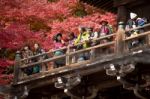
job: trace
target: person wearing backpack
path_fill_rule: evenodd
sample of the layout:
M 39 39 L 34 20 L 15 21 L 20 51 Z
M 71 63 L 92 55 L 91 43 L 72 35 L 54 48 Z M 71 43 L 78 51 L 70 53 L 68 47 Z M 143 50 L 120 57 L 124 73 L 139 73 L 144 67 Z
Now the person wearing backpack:
M 132 13 L 131 11 L 130 15 L 130 19 L 127 21 L 126 30 L 132 29 L 137 27 L 145 25 L 145 24 L 147 21 L 143 18 L 138 18 L 137 14 L 136 13 Z M 140 43 L 143 44 L 145 38 L 138 38 L 140 39 L 133 40 L 130 42 L 129 43 L 129 49 L 130 49 L 139 45 Z M 143 33 L 144 31 L 144 30 L 142 27 L 141 29 L 137 29 L 130 31 L 126 33 L 127 37 L 130 37 L 138 35 L 139 33 Z
M 75 45 L 77 45 L 77 50 L 84 49 L 90 47 L 89 39 L 90 40 L 90 35 L 89 32 L 88 33 L 85 27 L 79 27 L 79 32 L 81 33 L 78 35 L 77 39 L 75 40 Z M 79 55 L 79 58 L 78 61 L 88 60 L 89 59 L 89 53 L 88 52 L 86 52 Z M 83 44 L 79 44 L 79 43 L 83 43 Z M 78 44 L 79 44 L 79 45 Z
M 103 20 L 100 22 L 101 26 L 101 27 L 99 31 L 99 37 L 104 37 L 113 33 L 113 29 L 111 25 L 109 25 L 108 21 L 104 20 Z M 108 37 L 106 38 L 105 38 L 101 40 L 100 39 L 100 44 L 102 44 L 112 41 L 113 38 L 112 37 Z M 102 54 L 103 53 L 108 53 L 112 51 L 111 47 L 105 47 L 100 50 Z
M 88 33 L 85 27 L 79 27 L 79 31 L 80 33 L 75 41 L 75 45 L 77 45 L 79 43 L 83 43 L 81 47 L 80 45 L 81 50 L 82 48 L 85 49 L 83 48 L 88 48 L 89 46 L 88 42 L 90 38 L 90 36 L 89 31 Z
M 147 23 L 147 19 L 145 18 L 137 18 L 136 22 L 137 20 L 137 26 L 140 27 L 138 26 L 143 26 Z M 139 44 L 144 45 L 144 44 L 148 38 L 146 37 L 142 37 L 140 38 L 139 39 Z M 143 28 L 139 28 L 141 29 L 138 29 L 139 34 L 146 32 L 145 31 L 145 29 Z
M 113 33 L 113 29 L 111 25 L 108 24 L 108 21 L 104 20 L 102 20 L 100 24 L 101 24 L 101 27 L 99 31 L 99 37 L 107 36 L 108 35 Z M 101 40 L 100 43 L 105 43 L 112 40 L 112 38 L 108 38 Z

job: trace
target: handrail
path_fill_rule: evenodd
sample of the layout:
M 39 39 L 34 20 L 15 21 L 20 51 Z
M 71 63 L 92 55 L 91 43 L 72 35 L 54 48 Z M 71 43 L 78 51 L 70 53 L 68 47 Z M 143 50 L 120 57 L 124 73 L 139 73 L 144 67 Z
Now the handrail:
M 21 62 L 26 60 L 31 59 L 42 56 L 49 54 L 56 51 L 63 50 L 67 49 L 67 46 L 64 47 L 59 49 L 53 50 L 43 53 L 39 54 L 40 55 L 31 56 L 27 58 L 22 59 L 20 60 Z M 95 41 L 103 39 L 114 36 L 115 35 L 117 34 L 114 33 L 106 36 L 105 36 L 94 39 L 92 39 L 93 40 L 97 40 Z M 69 45 L 70 47 L 74 47 L 85 43 L 83 42 L 81 42 L 75 45 Z M 86 40 L 89 41 L 91 40 L 91 39 L 88 39 L 90 40 Z
M 83 52 L 94 49 L 104 47 L 111 45 L 115 43 L 115 41 L 111 41 L 113 42 L 110 42 L 103 44 L 98 45 L 88 48 L 76 51 L 77 52 L 71 52 L 67 54 L 62 55 L 53 57 L 53 58 L 42 60 L 44 61 L 40 61 L 28 64 L 21 67 L 19 68 L 24 68 L 29 67 L 35 65 L 44 63 L 53 61 L 58 59 L 63 58 L 67 56 L 69 56 L 79 53 Z
M 146 32 L 145 32 L 134 36 L 125 38 L 125 41 L 131 40 L 137 38 L 150 34 L 150 31 Z
M 28 67 L 32 66 L 31 67 L 35 65 L 49 62 L 62 58 L 66 57 L 66 54 L 58 56 L 56 56 L 52 58 L 43 60 L 41 61 L 36 62 L 25 65 L 24 65 L 19 68 L 24 68 Z
M 31 56 L 27 58 L 22 59 L 20 60 L 21 62 L 26 60 L 31 59 L 42 56 L 49 54 L 56 51 L 63 50 L 67 49 L 66 45 L 65 47 L 63 47 L 59 49 L 53 50 L 39 54 L 37 55 Z
M 127 30 L 125 30 L 125 32 L 129 32 L 130 31 L 139 29 L 144 28 L 150 26 L 150 23 L 146 24 L 142 26 L 138 26 L 138 27 Z
M 76 52 L 72 52 L 68 55 L 72 55 L 83 52 L 94 49 L 99 48 L 105 47 L 110 45 L 115 44 L 115 41 L 111 41 L 113 42 L 110 42 L 98 45 L 91 47 L 81 50 L 75 51 Z

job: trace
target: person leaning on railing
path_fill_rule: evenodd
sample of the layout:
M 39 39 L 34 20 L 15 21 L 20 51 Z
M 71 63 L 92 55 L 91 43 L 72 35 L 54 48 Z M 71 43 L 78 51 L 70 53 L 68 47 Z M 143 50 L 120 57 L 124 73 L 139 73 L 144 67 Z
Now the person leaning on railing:
M 44 49 L 42 49 L 38 43 L 35 43 L 34 46 L 33 55 L 39 55 L 45 53 Z M 38 73 L 41 71 L 43 66 L 41 65 L 43 64 L 38 64 L 34 66 L 33 67 L 33 74 Z M 41 61 L 49 57 L 46 55 L 43 56 L 40 56 L 32 59 L 34 60 L 32 61 L 36 62 Z M 45 68 L 47 68 L 47 64 L 46 63 L 44 64 Z
M 24 60 L 24 58 L 28 58 L 34 55 L 33 54 L 33 53 L 30 47 L 31 46 L 25 45 L 21 51 L 21 55 Z M 33 67 L 28 67 L 24 69 L 23 68 L 24 73 L 28 75 L 31 75 L 33 72 Z M 32 59 L 28 59 L 24 61 L 23 64 L 28 64 L 33 62 L 33 60 Z
M 145 18 L 137 18 L 136 22 L 137 20 L 137 27 L 142 26 L 143 26 L 147 23 L 147 19 Z M 144 44 L 146 41 L 145 42 L 146 38 L 147 37 L 141 37 L 143 38 L 139 38 L 139 42 L 141 45 L 145 45 Z M 139 29 L 138 30 L 138 31 L 140 34 L 145 32 L 145 29 L 143 28 Z
M 68 43 L 70 47 L 71 45 L 70 50 L 70 52 L 75 52 L 76 48 L 74 45 L 74 41 L 75 43 L 76 37 L 75 35 L 72 31 L 70 34 L 69 32 L 68 39 L 69 40 Z M 71 63 L 75 63 L 76 62 L 76 58 L 77 57 L 73 56 L 71 58 Z
M 101 27 L 99 31 L 99 37 L 100 37 L 106 36 L 113 33 L 113 29 L 112 26 L 107 22 L 109 21 L 103 20 L 101 22 L 100 21 Z M 101 39 L 100 43 L 104 43 L 108 42 L 112 40 L 112 38 L 106 38 L 102 40 Z
M 88 28 L 87 27 L 87 31 L 88 31 L 90 35 L 90 39 L 91 41 L 90 46 L 94 46 L 98 44 L 98 43 L 99 42 L 94 39 L 98 38 L 99 34 L 98 36 L 98 32 L 94 31 L 92 27 Z
M 127 23 L 126 28 L 126 30 L 133 29 L 139 26 L 141 26 L 145 25 L 146 21 L 146 20 L 142 18 L 138 18 L 137 14 L 131 12 L 130 14 L 130 18 Z M 143 44 L 144 43 L 144 39 L 146 38 L 138 38 L 140 39 L 132 40 L 129 44 L 129 49 L 130 49 L 139 45 L 139 44 Z M 144 30 L 142 27 L 141 29 L 137 29 L 130 31 L 127 32 L 126 35 L 128 37 L 136 36 L 137 35 L 144 32 Z
M 62 34 L 60 33 L 59 33 L 55 35 L 53 39 L 54 43 L 54 49 L 53 50 L 59 49 L 65 46 L 65 43 L 62 38 Z M 54 61 L 54 68 L 58 68 L 64 66 L 65 64 L 65 58 L 60 58 L 62 59 L 58 59 Z M 59 56 L 65 54 L 65 51 L 63 50 L 58 50 L 54 52 L 54 56 Z
M 109 35 L 113 33 L 113 27 L 107 22 L 109 21 L 103 20 L 100 22 L 101 26 L 101 27 L 99 31 L 99 37 L 103 37 Z M 111 41 L 114 39 L 111 37 L 110 37 L 100 40 L 100 44 L 103 44 Z M 103 52 L 104 52 L 108 53 L 111 52 L 110 48 L 104 48 L 101 50 L 103 54 Z
M 79 27 L 79 33 L 80 33 L 75 41 L 75 45 L 77 45 L 77 50 L 84 49 L 90 47 L 89 41 L 90 37 L 89 31 L 88 33 L 85 27 Z M 82 53 L 78 55 L 79 59 L 78 57 L 78 61 L 81 61 L 89 59 L 89 53 L 87 52 L 83 53 Z M 79 43 L 83 43 L 84 44 L 79 44 Z

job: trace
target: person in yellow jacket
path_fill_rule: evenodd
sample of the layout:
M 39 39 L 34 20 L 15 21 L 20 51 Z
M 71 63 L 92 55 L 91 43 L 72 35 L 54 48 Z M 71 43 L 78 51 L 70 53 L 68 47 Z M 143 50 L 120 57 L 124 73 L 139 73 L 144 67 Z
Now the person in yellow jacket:
M 86 28 L 82 27 L 80 27 L 79 30 L 80 34 L 79 35 L 75 41 L 75 45 L 78 45 L 80 43 L 84 42 L 82 46 L 81 44 L 79 49 L 86 48 L 90 47 L 89 46 L 88 41 L 89 43 L 90 36 L 89 32 L 86 31 Z M 78 47 L 80 46 L 76 46 Z
M 80 33 L 76 40 L 75 40 L 75 45 L 77 45 L 77 50 L 84 49 L 89 47 L 89 39 L 90 39 L 90 35 L 89 32 L 86 31 L 86 28 L 82 27 L 79 28 L 79 31 Z M 88 60 L 89 59 L 90 55 L 89 55 L 89 52 L 81 53 L 80 55 L 78 55 L 79 58 L 78 58 L 78 61 Z M 79 44 L 78 44 L 83 42 L 83 44 Z M 79 45 L 78 45 L 79 44 Z

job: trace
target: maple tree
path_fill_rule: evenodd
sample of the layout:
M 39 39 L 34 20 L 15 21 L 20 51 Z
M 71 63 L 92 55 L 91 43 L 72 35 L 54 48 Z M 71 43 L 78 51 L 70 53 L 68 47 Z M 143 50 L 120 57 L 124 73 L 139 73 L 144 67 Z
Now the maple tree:
M 0 57 L 0 84 L 4 81 L 3 77 L 8 79 L 13 78 L 11 74 L 7 76 L 7 75 L 3 73 L 7 67 L 12 66 L 13 66 L 14 61 L 13 63 L 15 52 L 15 51 L 20 49 L 26 44 L 33 46 L 34 43 L 37 42 L 42 45 L 42 47 L 48 50 L 52 47 L 53 42 L 52 39 L 55 34 L 59 32 L 63 33 L 63 36 L 66 37 L 68 32 L 73 32 L 77 34 L 78 34 L 78 27 L 81 26 L 93 27 L 96 31 L 97 30 L 101 27 L 100 22 L 103 20 L 107 20 L 111 25 L 115 26 L 116 24 L 116 15 L 113 14 L 109 12 L 104 11 L 100 9 L 95 8 L 87 4 L 82 3 L 77 0 L 1 0 L 0 3 Z M 6 55 L 3 55 L 4 52 L 6 52 Z M 5 81 L 6 84 L 10 81 Z

